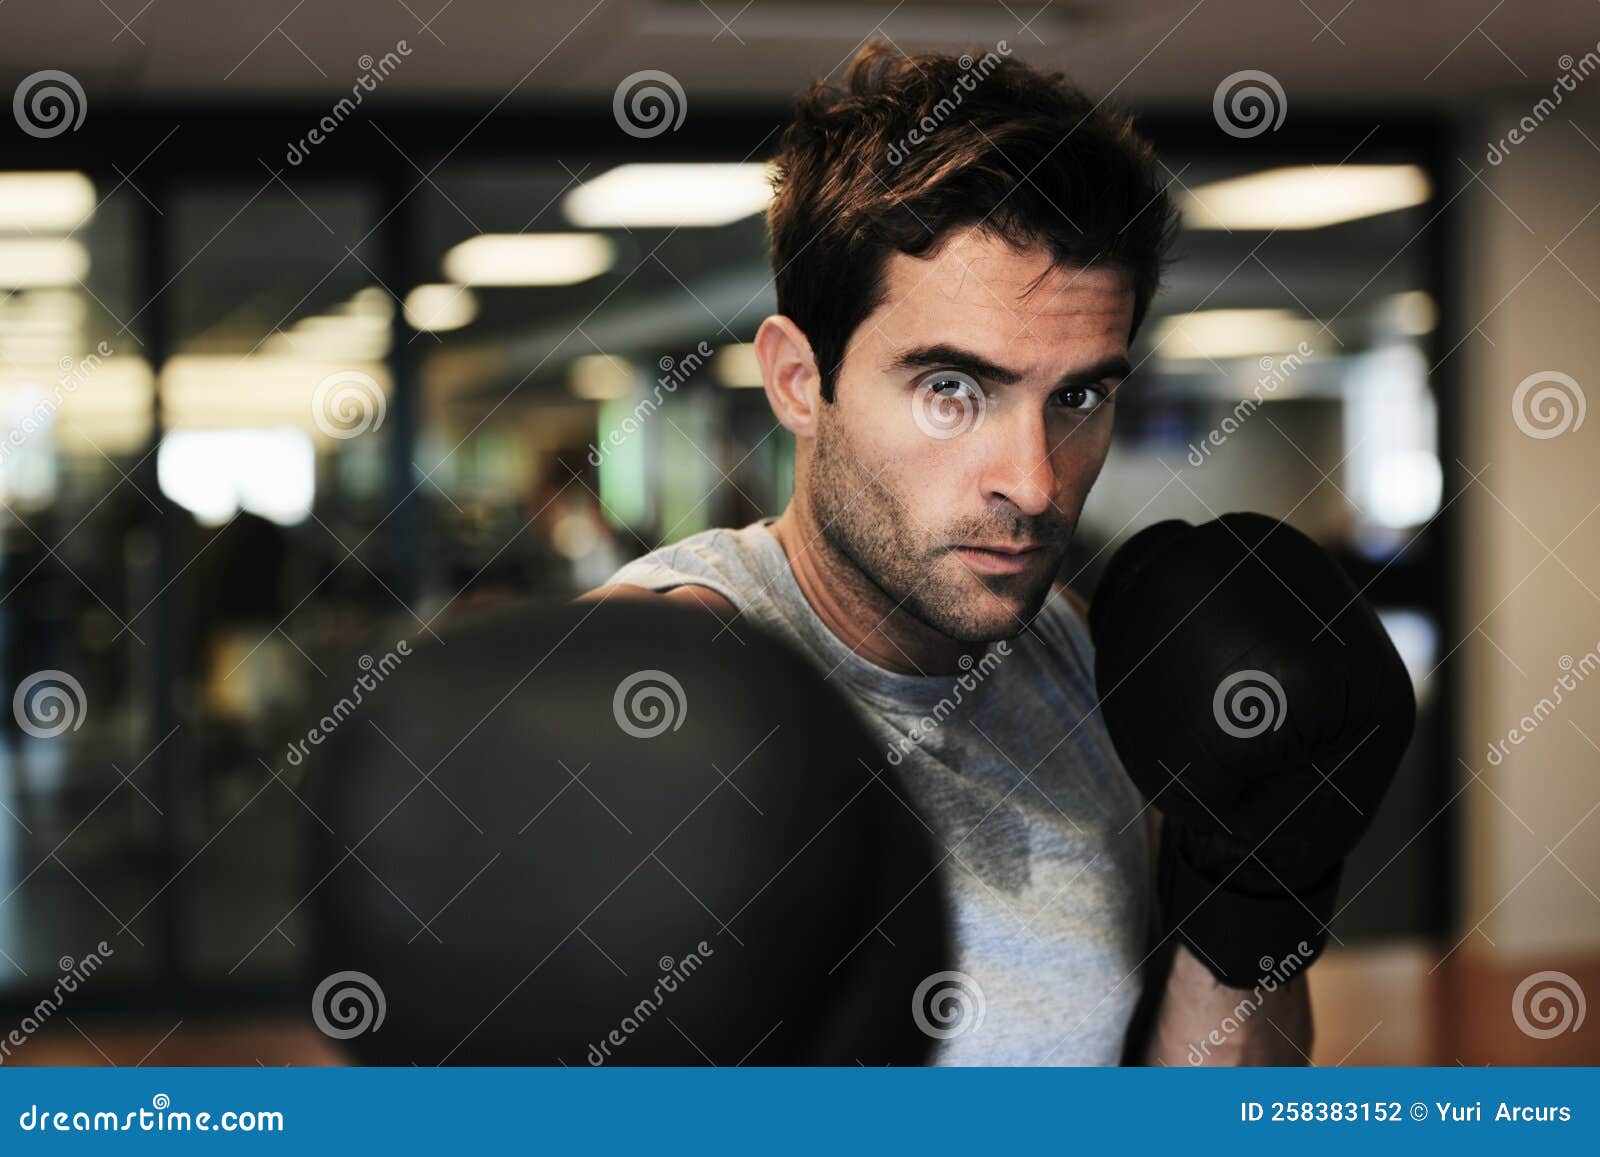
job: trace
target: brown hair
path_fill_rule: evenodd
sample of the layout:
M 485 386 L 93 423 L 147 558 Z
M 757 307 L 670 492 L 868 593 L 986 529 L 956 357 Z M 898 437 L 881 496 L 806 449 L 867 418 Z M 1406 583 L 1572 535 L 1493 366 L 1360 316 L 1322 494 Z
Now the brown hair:
M 1004 40 L 981 58 L 930 53 L 907 56 L 883 42 L 866 45 L 852 60 L 841 88 L 820 81 L 800 97 L 776 155 L 775 196 L 768 211 L 778 308 L 806 334 L 818 362 L 824 399 L 832 402 L 838 371 L 852 333 L 881 303 L 883 268 L 894 251 L 924 257 L 955 227 L 975 225 L 1020 247 L 1045 246 L 1058 267 L 1111 266 L 1131 273 L 1135 295 L 1131 342 L 1147 311 L 1178 223 L 1174 208 L 1156 174 L 1153 152 L 1124 115 L 1092 102 L 1059 73 L 1043 73 L 1010 57 Z

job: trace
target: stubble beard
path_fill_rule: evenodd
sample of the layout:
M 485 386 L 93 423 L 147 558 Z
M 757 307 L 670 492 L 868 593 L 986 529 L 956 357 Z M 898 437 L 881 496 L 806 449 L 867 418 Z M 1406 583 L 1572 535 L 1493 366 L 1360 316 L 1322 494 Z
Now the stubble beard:
M 1003 578 L 990 579 L 1003 594 L 1022 597 L 1022 608 L 1014 614 L 1008 603 L 984 596 L 985 580 L 962 569 L 956 585 L 944 576 L 952 569 L 950 545 L 974 536 L 953 534 L 931 541 L 900 498 L 879 479 L 893 471 L 893 463 L 884 463 L 879 476 L 868 472 L 841 422 L 832 417 L 830 406 L 820 419 L 808 471 L 809 498 L 822 541 L 833 556 L 832 563 L 860 575 L 855 585 L 863 596 L 886 600 L 882 614 L 898 608 L 944 636 L 970 644 L 1015 638 L 1037 614 L 1049 594 L 1053 571 L 1037 581 L 1037 589 L 1025 589 Z

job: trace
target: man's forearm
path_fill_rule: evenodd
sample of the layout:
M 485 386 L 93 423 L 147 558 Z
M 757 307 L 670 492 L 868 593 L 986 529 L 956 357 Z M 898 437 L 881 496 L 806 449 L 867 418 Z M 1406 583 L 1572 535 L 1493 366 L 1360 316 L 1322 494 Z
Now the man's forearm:
M 1185 945 L 1177 945 L 1143 1060 L 1149 1065 L 1309 1065 L 1314 1026 L 1304 971 L 1280 981 L 1269 973 L 1255 988 L 1241 989 L 1221 985 Z

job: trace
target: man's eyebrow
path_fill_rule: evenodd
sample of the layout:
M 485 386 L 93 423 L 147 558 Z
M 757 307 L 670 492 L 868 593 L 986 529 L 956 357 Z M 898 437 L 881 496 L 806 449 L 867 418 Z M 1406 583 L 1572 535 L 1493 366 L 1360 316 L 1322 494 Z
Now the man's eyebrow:
M 945 343 L 937 343 L 907 350 L 896 357 L 889 365 L 890 371 L 942 368 L 950 368 L 1003 385 L 1013 384 L 1023 379 L 1023 373 L 997 364 L 982 356 Z M 1126 355 L 1113 355 L 1083 368 L 1064 375 L 1053 389 L 1095 384 L 1108 378 L 1123 379 L 1131 375 L 1132 367 Z

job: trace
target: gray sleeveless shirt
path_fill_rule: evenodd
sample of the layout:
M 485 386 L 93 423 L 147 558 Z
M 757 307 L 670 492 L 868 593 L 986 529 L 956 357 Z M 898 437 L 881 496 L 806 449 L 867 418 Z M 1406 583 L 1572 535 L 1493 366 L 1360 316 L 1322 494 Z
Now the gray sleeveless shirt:
M 991 644 L 986 654 L 961 674 L 910 676 L 888 671 L 860 657 L 834 635 L 805 599 L 767 517 L 744 528 L 706 530 L 624 565 L 608 581 L 662 591 L 686 584 L 706 586 L 729 600 L 743 616 L 793 645 L 857 705 L 887 764 L 896 766 L 942 846 L 956 925 L 956 974 L 930 978 L 918 1009 L 919 1022 L 938 1042 L 933 1061 L 945 1065 L 1116 1065 L 1141 985 L 1139 966 L 1147 950 L 1153 899 L 1153 816 L 1122 769 L 1096 706 L 1091 645 L 1085 624 L 1067 601 L 1054 592 L 1029 627 L 1011 640 Z

